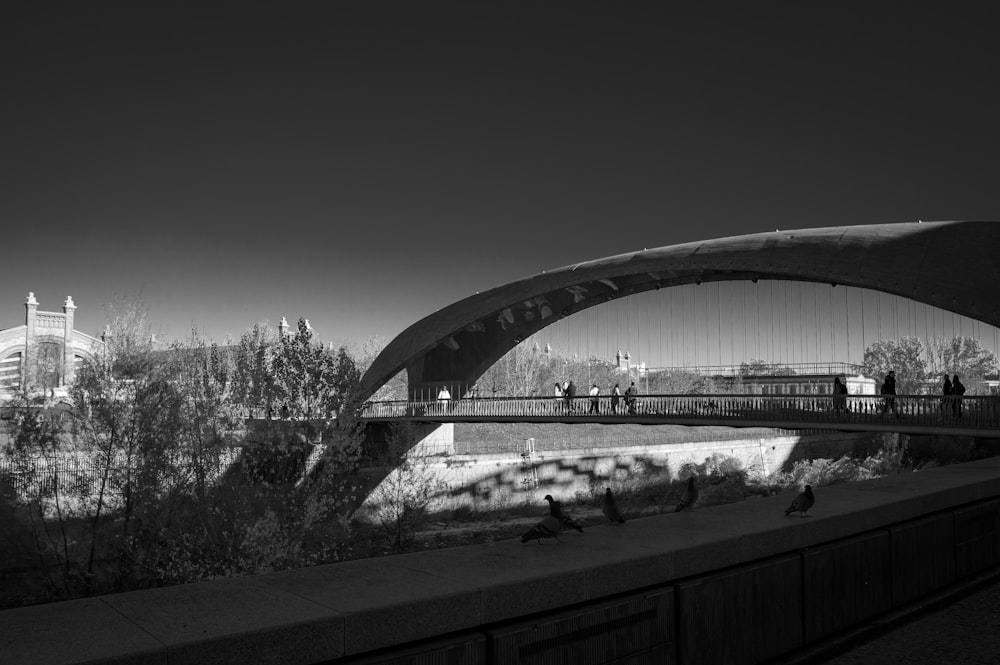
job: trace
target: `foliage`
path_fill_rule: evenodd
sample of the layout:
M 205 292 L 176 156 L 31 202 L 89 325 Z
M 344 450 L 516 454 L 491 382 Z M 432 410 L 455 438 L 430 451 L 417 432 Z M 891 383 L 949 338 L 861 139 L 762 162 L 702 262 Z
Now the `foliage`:
M 67 527 L 74 518 L 82 498 L 87 495 L 87 486 L 79 481 L 75 474 L 69 472 L 46 474 L 33 461 L 39 458 L 55 459 L 64 437 L 65 414 L 59 411 L 39 409 L 32 401 L 27 391 L 18 392 L 6 405 L 10 419 L 6 422 L 9 438 L 1 453 L 8 463 L 8 467 L 16 474 L 20 491 L 14 493 L 15 507 L 25 526 L 24 531 L 34 547 L 35 555 L 45 576 L 45 585 L 50 596 L 57 598 L 73 597 L 82 589 L 79 568 L 76 564 L 79 559 L 78 545 Z M 15 534 L 7 533 L 5 537 L 10 538 Z
M 865 351 L 863 365 L 863 373 L 881 383 L 890 370 L 896 372 L 896 394 L 907 395 L 925 394 L 927 387 L 927 368 L 924 356 L 924 345 L 921 339 L 916 337 L 904 337 L 898 340 L 881 340 L 870 345 Z
M 552 393 L 544 387 L 554 380 L 552 357 L 545 353 L 533 339 L 529 339 L 511 349 L 481 376 L 477 383 L 478 392 L 481 396 L 496 397 L 538 395 L 547 395 Z
M 661 394 L 680 395 L 687 394 L 703 394 L 707 386 L 705 377 L 697 373 L 680 370 L 669 370 L 658 372 L 651 372 L 648 378 L 650 393 Z
M 235 347 L 220 347 L 193 334 L 187 341 L 165 348 L 158 347 L 139 304 L 117 306 L 107 329 L 105 353 L 80 369 L 69 391 L 72 410 L 44 415 L 24 394 L 3 452 L 23 479 L 38 475 L 17 507 L 21 520 L 28 524 L 41 570 L 49 571 L 50 598 L 61 598 L 175 582 L 186 582 L 335 560 L 350 551 L 349 523 L 361 500 L 357 472 L 363 456 L 364 432 L 357 417 L 360 374 L 352 357 L 343 348 L 335 353 L 314 342 L 308 332 L 279 345 L 272 344 L 264 327 L 256 327 Z M 295 396 L 298 412 L 338 412 L 332 420 L 257 421 L 268 431 L 257 448 L 244 420 L 246 402 L 266 403 L 282 389 Z M 249 444 L 246 461 L 252 463 L 255 450 L 268 449 L 287 465 L 283 479 L 267 474 L 274 462 L 265 455 L 264 472 L 258 475 L 222 474 L 237 448 Z M 68 472 L 39 473 L 37 459 L 55 452 L 86 464 L 88 472 L 79 478 Z M 278 362 L 283 364 L 282 385 L 265 378 Z
M 739 369 L 739 374 L 741 377 L 754 376 L 782 376 L 793 375 L 795 372 L 791 369 L 779 363 L 774 363 L 756 359 L 751 359 L 748 361 L 742 362 Z
M 951 339 L 935 339 L 927 347 L 927 373 L 931 380 L 939 378 L 943 384 L 943 375 L 952 376 L 958 374 L 966 386 L 968 395 L 988 394 L 983 382 L 985 377 L 997 371 L 997 359 L 993 353 L 984 349 L 978 339 L 965 336 L 957 336 Z
M 413 447 L 419 436 L 411 425 L 400 425 L 392 428 L 387 441 L 393 469 L 369 497 L 367 503 L 371 517 L 378 526 L 387 544 L 393 551 L 405 551 L 412 543 L 416 532 L 426 519 L 428 507 L 435 493 L 440 487 L 440 483 L 429 462 L 427 452 Z
M 233 398 L 251 408 L 272 411 L 275 395 L 274 349 L 277 341 L 277 333 L 265 324 L 256 324 L 242 335 L 235 351 L 233 379 Z
M 364 342 L 359 349 L 350 351 L 346 349 L 344 351 L 356 359 L 356 365 L 360 375 L 366 372 L 371 366 L 375 359 L 386 346 L 385 340 L 379 336 L 373 336 Z M 371 400 L 378 401 L 406 400 L 408 396 L 407 378 L 405 370 L 398 373 L 382 386 L 371 396 Z

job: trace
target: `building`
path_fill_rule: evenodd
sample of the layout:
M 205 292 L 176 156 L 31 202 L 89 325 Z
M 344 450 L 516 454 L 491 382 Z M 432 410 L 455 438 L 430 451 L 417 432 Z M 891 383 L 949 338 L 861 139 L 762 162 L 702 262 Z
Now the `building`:
M 96 360 L 104 350 L 104 340 L 74 330 L 74 315 L 76 307 L 70 295 L 66 299 L 61 312 L 39 311 L 35 294 L 30 292 L 25 302 L 25 321 L 23 325 L 0 331 L 0 392 L 9 393 L 25 388 L 35 390 L 44 390 L 51 393 L 62 392 L 72 381 L 81 363 Z
M 748 376 L 742 378 L 746 393 L 769 395 L 832 395 L 834 379 L 839 378 L 846 387 L 848 395 L 876 395 L 876 380 L 859 374 L 855 375 L 843 373 L 824 373 L 822 374 L 803 374 Z

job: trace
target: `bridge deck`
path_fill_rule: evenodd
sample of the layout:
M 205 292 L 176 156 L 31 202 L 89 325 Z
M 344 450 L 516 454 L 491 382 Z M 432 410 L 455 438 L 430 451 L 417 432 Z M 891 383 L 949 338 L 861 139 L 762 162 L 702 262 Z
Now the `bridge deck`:
M 440 401 L 398 401 L 365 403 L 362 418 L 371 421 L 406 421 L 446 423 L 493 422 L 639 424 L 717 425 L 733 427 L 776 427 L 792 429 L 827 429 L 843 431 L 897 432 L 915 434 L 942 434 L 1000 438 L 1000 396 L 955 397 L 946 400 L 938 396 L 845 396 L 838 399 L 832 396 L 714 395 L 643 395 L 628 403 L 623 399 L 613 406 L 610 397 L 603 396 L 594 401 L 589 397 L 578 397 L 571 403 L 563 398 L 493 398 Z

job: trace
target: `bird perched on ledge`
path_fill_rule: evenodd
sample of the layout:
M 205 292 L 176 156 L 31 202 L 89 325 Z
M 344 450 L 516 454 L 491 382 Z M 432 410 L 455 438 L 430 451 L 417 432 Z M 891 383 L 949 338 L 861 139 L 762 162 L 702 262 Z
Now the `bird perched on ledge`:
M 677 506 L 675 507 L 674 512 L 679 512 L 684 509 L 689 507 L 694 504 L 698 497 L 698 490 L 696 485 L 694 476 L 690 476 L 688 479 L 687 486 Z
M 806 511 L 814 505 L 815 500 L 811 486 L 806 484 L 803 492 L 797 495 L 790 506 L 785 511 L 785 517 L 796 511 L 800 512 L 800 517 L 806 517 Z
M 559 542 L 558 535 L 562 527 L 562 522 L 557 518 L 550 515 L 544 518 L 521 537 L 521 542 L 525 543 L 531 540 L 536 540 L 540 545 L 543 538 L 553 538 Z
M 550 495 L 546 495 L 544 498 L 549 504 L 550 515 L 560 520 L 563 527 L 569 527 L 581 533 L 583 532 L 582 526 L 575 520 L 565 513 L 562 509 L 561 504 Z
M 625 523 L 626 521 L 619 511 L 614 497 L 610 488 L 606 488 L 606 492 L 602 508 L 603 514 L 608 518 L 611 523 Z

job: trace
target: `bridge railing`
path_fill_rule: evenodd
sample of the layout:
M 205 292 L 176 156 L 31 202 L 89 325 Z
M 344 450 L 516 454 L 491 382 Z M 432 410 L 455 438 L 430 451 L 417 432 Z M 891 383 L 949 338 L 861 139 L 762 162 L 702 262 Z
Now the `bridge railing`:
M 369 420 L 389 420 L 415 418 L 442 420 L 509 418 L 596 418 L 640 416 L 666 418 L 746 421 L 796 421 L 820 423 L 864 423 L 900 421 L 912 426 L 958 426 L 971 429 L 1000 429 L 1000 396 L 858 395 L 749 395 L 643 395 L 630 398 L 623 396 L 615 401 L 609 396 L 579 396 L 571 400 L 558 397 L 519 397 L 446 400 L 368 402 L 363 406 L 362 417 Z

